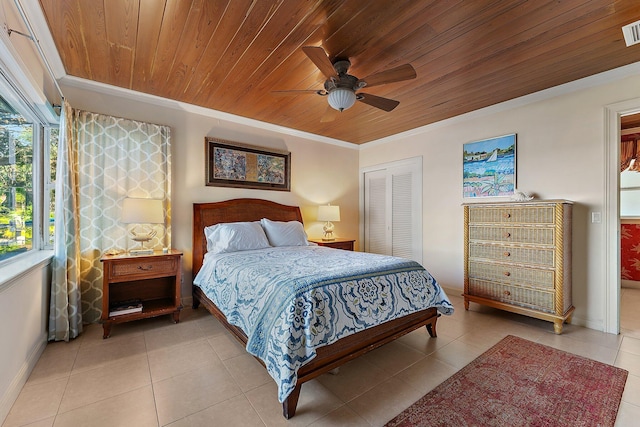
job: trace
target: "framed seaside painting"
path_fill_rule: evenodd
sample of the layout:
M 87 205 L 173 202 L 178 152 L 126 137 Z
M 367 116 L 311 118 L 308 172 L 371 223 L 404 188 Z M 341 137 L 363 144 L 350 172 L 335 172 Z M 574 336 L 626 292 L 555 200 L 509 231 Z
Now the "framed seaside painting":
M 206 163 L 206 186 L 213 186 L 245 188 L 273 190 L 290 191 L 290 153 L 267 151 L 257 147 L 253 147 L 213 138 L 205 137 Z
M 516 187 L 516 134 L 502 136 L 464 144 L 463 149 L 463 197 L 468 198 L 509 196 L 513 194 Z

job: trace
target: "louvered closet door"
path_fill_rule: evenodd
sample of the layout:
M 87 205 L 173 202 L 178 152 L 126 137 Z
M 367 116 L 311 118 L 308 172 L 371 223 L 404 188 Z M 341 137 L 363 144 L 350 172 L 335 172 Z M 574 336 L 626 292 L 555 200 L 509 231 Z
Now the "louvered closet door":
M 384 165 L 364 171 L 364 243 L 365 251 L 402 257 L 422 262 L 422 222 L 421 205 L 422 187 L 421 158 L 416 158 L 405 161 Z
M 375 171 L 365 174 L 365 252 L 384 254 L 390 254 L 391 250 L 389 241 L 390 233 L 387 233 L 387 174 L 385 169 L 380 171 Z

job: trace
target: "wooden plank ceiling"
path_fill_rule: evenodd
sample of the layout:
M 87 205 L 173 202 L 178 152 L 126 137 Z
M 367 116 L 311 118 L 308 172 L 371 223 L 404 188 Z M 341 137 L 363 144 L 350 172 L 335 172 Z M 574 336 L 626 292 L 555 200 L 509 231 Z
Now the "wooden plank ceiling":
M 640 1 L 634 0 L 392 0 L 107 0 L 39 0 L 68 75 L 164 97 L 357 144 L 368 142 L 621 66 L 640 61 L 640 44 L 627 48 L 620 27 L 640 19 Z M 412 64 L 418 74 L 416 79 L 373 87 L 366 92 L 400 101 L 398 108 L 388 113 L 359 102 L 326 124 L 320 121 L 327 108 L 327 98 L 314 94 L 283 97 L 273 96 L 271 90 L 322 89 L 325 78 L 300 48 L 304 46 L 323 46 L 332 60 L 347 57 L 352 63 L 349 73 L 360 78 L 406 63 Z

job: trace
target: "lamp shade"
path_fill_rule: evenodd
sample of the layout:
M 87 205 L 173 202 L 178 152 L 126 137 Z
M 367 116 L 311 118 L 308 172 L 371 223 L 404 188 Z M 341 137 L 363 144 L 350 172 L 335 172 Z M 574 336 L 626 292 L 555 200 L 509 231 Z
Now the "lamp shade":
M 318 211 L 317 220 L 320 221 L 340 221 L 340 213 L 339 206 L 324 205 L 318 207 Z
M 121 222 L 125 223 L 146 224 L 160 224 L 164 223 L 163 207 L 162 200 L 155 199 L 125 198 L 123 202 Z
M 356 100 L 356 95 L 354 91 L 348 88 L 338 87 L 330 92 L 328 96 L 328 102 L 331 107 L 337 110 L 342 111 L 349 108 L 353 106 Z

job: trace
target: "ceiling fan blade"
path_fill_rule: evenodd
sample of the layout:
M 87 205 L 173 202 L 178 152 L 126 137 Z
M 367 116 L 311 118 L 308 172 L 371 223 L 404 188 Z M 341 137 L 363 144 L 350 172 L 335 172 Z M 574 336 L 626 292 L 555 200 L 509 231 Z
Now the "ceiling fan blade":
M 332 122 L 337 118 L 338 110 L 336 110 L 329 105 L 328 104 L 327 108 L 320 121 L 322 123 Z
M 303 51 L 322 73 L 328 78 L 333 77 L 337 77 L 337 74 L 334 68 L 325 51 L 322 47 L 312 46 L 305 46 L 301 48 Z
M 391 111 L 399 105 L 399 101 L 368 94 L 359 92 L 357 99 L 362 102 L 369 105 L 380 109 L 389 112 Z
M 412 79 L 416 77 L 416 72 L 411 64 L 406 64 L 384 71 L 368 76 L 359 80 L 365 82 L 367 87 L 385 84 L 400 81 Z
M 293 96 L 309 94 L 318 94 L 318 90 L 274 90 L 276 91 L 271 91 L 271 94 L 277 96 Z

